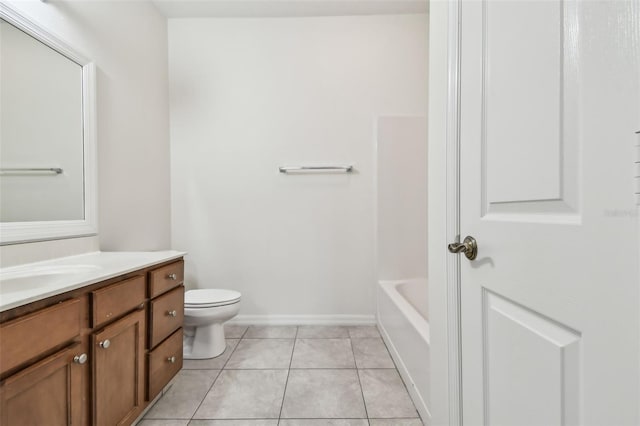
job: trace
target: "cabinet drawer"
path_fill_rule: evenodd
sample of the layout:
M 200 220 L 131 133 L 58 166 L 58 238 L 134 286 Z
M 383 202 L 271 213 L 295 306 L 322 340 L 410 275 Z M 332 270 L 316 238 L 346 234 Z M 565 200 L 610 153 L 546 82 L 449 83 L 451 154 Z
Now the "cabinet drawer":
M 73 299 L 35 312 L 0 325 L 0 373 L 3 373 L 31 360 L 48 351 L 74 339 L 79 336 L 81 327 L 81 300 Z
M 92 326 L 95 327 L 139 307 L 145 300 L 145 281 L 144 276 L 138 276 L 92 292 L 93 313 L 92 320 Z
M 183 332 L 181 328 L 155 349 L 148 354 L 148 381 L 149 379 L 147 400 L 152 400 L 177 373 L 182 368 L 183 360 Z
M 153 348 L 173 332 L 182 326 L 184 317 L 184 286 L 179 287 L 155 299 L 150 302 L 150 325 L 149 329 L 150 343 L 149 347 Z
M 149 273 L 149 297 L 153 298 L 174 288 L 182 284 L 184 280 L 184 261 L 179 261 L 154 270 Z

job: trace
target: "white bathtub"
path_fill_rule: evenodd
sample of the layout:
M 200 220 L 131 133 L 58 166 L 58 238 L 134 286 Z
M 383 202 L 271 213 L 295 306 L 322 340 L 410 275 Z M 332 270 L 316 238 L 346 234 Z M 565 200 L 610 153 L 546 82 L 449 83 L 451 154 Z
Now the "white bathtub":
M 427 294 L 427 284 L 425 279 L 397 281 L 380 281 L 377 293 L 377 320 L 384 339 L 403 378 L 425 425 L 430 425 L 430 414 L 429 410 L 430 398 L 430 337 L 428 317 Z

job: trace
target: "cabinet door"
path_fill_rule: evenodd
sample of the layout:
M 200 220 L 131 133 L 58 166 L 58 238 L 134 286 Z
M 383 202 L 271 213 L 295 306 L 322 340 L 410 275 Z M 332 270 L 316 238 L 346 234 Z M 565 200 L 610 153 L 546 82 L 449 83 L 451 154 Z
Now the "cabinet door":
M 80 345 L 74 345 L 50 356 L 28 368 L 9 377 L 0 384 L 0 424 L 10 426 L 46 425 L 50 426 L 67 425 L 80 425 L 82 420 L 84 401 L 84 367 L 78 364 L 86 362 L 86 355 L 80 359 L 81 354 Z
M 144 392 L 144 360 L 145 316 L 144 309 L 132 313 L 94 334 L 92 340 L 94 351 L 94 422 L 96 426 L 130 425 L 142 411 Z

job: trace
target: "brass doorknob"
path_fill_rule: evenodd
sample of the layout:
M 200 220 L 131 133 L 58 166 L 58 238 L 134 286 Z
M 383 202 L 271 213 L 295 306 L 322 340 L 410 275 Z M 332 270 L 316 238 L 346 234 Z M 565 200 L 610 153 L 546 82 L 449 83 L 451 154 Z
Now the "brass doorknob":
M 462 243 L 452 243 L 448 245 L 449 252 L 456 254 L 460 253 L 464 253 L 466 257 L 470 260 L 476 259 L 477 255 L 477 244 L 476 239 L 470 236 L 466 236 Z

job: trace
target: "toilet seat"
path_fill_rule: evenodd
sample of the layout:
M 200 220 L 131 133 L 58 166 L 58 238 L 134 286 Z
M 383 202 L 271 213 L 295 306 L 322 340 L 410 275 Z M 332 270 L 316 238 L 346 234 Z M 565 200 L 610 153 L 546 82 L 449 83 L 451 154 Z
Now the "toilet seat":
M 190 290 L 185 293 L 185 308 L 206 308 L 229 305 L 239 302 L 241 297 L 241 293 L 232 290 L 220 289 L 198 289 L 196 290 Z

